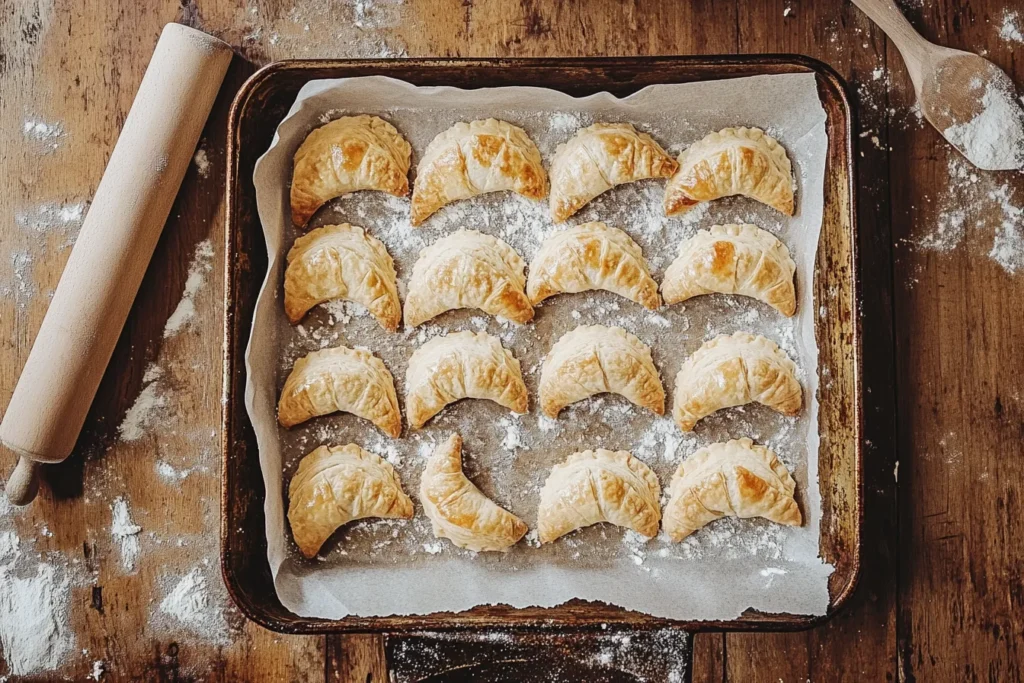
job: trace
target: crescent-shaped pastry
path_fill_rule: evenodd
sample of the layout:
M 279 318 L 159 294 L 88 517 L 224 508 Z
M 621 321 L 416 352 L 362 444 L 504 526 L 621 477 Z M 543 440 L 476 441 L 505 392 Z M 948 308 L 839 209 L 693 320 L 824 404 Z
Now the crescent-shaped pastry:
M 665 214 L 671 216 L 684 213 L 699 203 L 733 195 L 743 195 L 759 201 L 789 216 L 794 214 L 794 184 L 790 160 L 784 147 L 760 128 L 724 128 L 711 133 L 685 150 L 678 158 L 679 168 L 667 184 L 664 200 Z
M 364 450 L 354 443 L 343 446 L 320 446 L 303 458 L 289 486 L 289 500 L 288 517 L 294 538 L 302 554 L 308 558 L 314 557 L 327 539 L 340 527 L 354 520 L 371 517 L 408 519 L 413 517 L 414 507 L 410 498 L 406 495 L 392 466 L 379 456 Z
M 802 403 L 802 388 L 796 376 L 797 366 L 776 344 L 762 336 L 738 331 L 734 335 L 720 335 L 705 343 L 684 363 L 677 376 L 674 398 L 673 416 L 680 429 L 689 432 L 700 419 L 720 409 L 755 402 L 761 403 L 790 417 L 799 413 Z
M 569 141 L 558 146 L 552 159 L 550 171 L 551 186 L 550 207 L 554 222 L 563 222 L 597 196 L 617 185 L 649 178 L 670 178 L 679 166 L 649 135 L 638 131 L 629 123 L 596 123 L 579 131 Z
M 519 541 L 529 529 L 524 522 L 486 497 L 462 472 L 462 438 L 454 433 L 447 441 L 439 446 L 428 461 L 420 482 L 420 499 L 426 514 L 432 523 L 434 535 L 438 538 L 446 538 L 459 547 L 475 551 L 504 551 Z
M 537 524 L 541 543 L 548 543 L 574 530 L 602 522 L 607 522 L 631 529 L 648 538 L 657 536 L 660 519 L 660 485 L 656 476 L 648 466 L 625 451 L 598 450 L 575 453 L 564 462 L 555 466 L 541 490 Z
M 754 444 L 748 437 L 721 443 L 712 444 L 693 453 L 678 468 L 669 486 L 670 498 L 664 510 L 664 528 L 672 540 L 678 542 L 712 521 L 726 516 L 742 518 L 762 517 L 782 525 L 797 526 L 802 525 L 802 515 L 794 497 L 795 483 L 787 468 L 769 448 Z
M 314 130 L 308 135 L 295 153 L 290 197 L 292 220 L 297 227 L 303 227 L 318 209 L 329 200 L 347 193 L 362 190 L 377 190 L 401 197 L 409 193 L 408 175 L 411 158 L 411 146 L 393 126 L 376 116 L 360 115 L 339 118 Z
M 638 303 L 651 310 L 657 309 L 661 303 L 656 282 L 651 277 L 640 247 L 623 231 L 599 221 L 578 225 L 555 233 L 543 241 L 531 265 L 526 289 L 531 302 L 535 305 L 547 298 L 559 293 L 576 293 L 598 289 L 607 290 Z
M 397 438 L 401 431 L 401 418 L 392 375 L 381 360 L 367 351 L 340 346 L 312 352 L 296 361 L 284 384 L 278 406 L 278 422 L 287 429 L 314 417 L 341 411 L 348 412 L 370 421 L 390 437 Z
M 543 199 L 547 194 L 547 177 L 539 150 L 522 128 L 491 118 L 484 120 L 458 123 L 435 137 L 428 146 L 419 164 L 411 202 L 411 224 L 416 227 L 445 204 L 486 193 L 510 190 L 532 199 Z
M 503 348 L 499 339 L 487 334 L 464 331 L 433 338 L 417 349 L 410 358 L 407 371 L 405 404 L 409 423 L 412 429 L 418 429 L 447 405 L 465 398 L 489 399 L 517 413 L 526 413 L 528 408 L 528 394 L 521 372 L 520 365 L 511 352 Z
M 297 238 L 288 253 L 284 285 L 284 307 L 291 324 L 297 324 L 311 308 L 326 301 L 343 299 L 364 305 L 384 329 L 395 331 L 402 316 L 393 261 L 383 243 L 366 233 L 363 228 L 347 224 L 323 226 Z
M 665 272 L 661 290 L 667 304 L 673 304 L 693 297 L 711 293 L 737 294 L 754 298 L 770 305 L 787 316 L 793 316 L 796 308 L 794 277 L 796 266 L 786 246 L 770 233 L 750 224 L 713 225 L 709 230 L 701 230 L 680 245 L 678 256 Z
M 618 327 L 596 325 L 578 327 L 562 336 L 552 347 L 542 366 L 539 392 L 542 411 L 554 419 L 565 406 L 597 394 L 609 392 L 621 395 L 636 405 L 649 409 L 659 415 L 664 414 L 665 394 L 658 371 L 653 362 L 650 349 L 635 336 Z
M 421 251 L 410 278 L 404 312 L 406 326 L 414 327 L 446 311 L 463 308 L 479 309 L 490 315 L 503 317 L 517 323 L 525 323 L 533 318 L 534 312 L 526 293 L 525 262 L 513 248 L 498 238 L 471 230 L 460 230 L 439 240 Z

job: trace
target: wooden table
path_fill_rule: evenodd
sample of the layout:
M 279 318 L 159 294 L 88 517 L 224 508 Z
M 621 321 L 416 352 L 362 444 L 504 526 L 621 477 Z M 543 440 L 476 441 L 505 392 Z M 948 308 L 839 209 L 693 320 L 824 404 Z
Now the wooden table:
M 221 36 L 254 64 L 293 57 L 610 55 L 786 52 L 807 54 L 832 64 L 850 83 L 859 108 L 860 249 L 863 264 L 868 444 L 864 568 L 859 590 L 847 609 L 821 628 L 793 634 L 701 634 L 696 639 L 696 681 L 1020 680 L 1023 655 L 1018 649 L 1024 567 L 1016 533 L 1021 528 L 1024 421 L 1024 245 L 998 250 L 1013 230 L 1024 232 L 1024 176 L 981 174 L 974 180 L 936 133 L 910 112 L 914 96 L 898 54 L 881 33 L 848 3 L 773 0 L 599 1 L 582 9 L 552 0 L 374 0 L 335 9 L 325 0 L 163 0 L 119 2 L 0 2 L 0 255 L 0 406 L 7 402 L 73 242 L 81 210 L 94 191 L 163 23 L 178 20 Z M 226 110 L 235 89 L 255 67 L 237 58 L 200 146 L 206 153 L 188 174 L 74 456 L 48 470 L 42 498 L 24 511 L 0 506 L 0 532 L 17 532 L 19 577 L 51 566 L 69 601 L 54 612 L 70 635 L 56 670 L 40 671 L 24 679 L 82 678 L 102 671 L 104 680 L 386 680 L 380 640 L 374 637 L 286 637 L 245 622 L 231 606 L 217 570 L 224 168 Z M 1024 44 L 999 36 L 1011 0 L 909 1 L 908 15 L 927 37 L 950 46 L 981 51 L 1024 84 Z M 201 598 L 184 622 L 166 600 L 183 582 Z M 164 330 L 176 308 L 182 328 Z M 133 431 L 146 407 L 152 419 Z M 118 430 L 134 405 L 127 431 Z

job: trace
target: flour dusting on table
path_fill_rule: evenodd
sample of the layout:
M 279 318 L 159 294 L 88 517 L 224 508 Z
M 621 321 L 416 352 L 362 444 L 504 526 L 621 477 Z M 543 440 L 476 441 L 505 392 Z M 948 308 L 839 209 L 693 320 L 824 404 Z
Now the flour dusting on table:
M 160 630 L 166 630 L 169 626 L 161 621 L 161 617 L 169 618 L 198 637 L 217 644 L 225 644 L 229 642 L 229 628 L 221 607 L 211 596 L 206 573 L 208 567 L 195 567 L 176 582 L 171 590 L 161 602 L 154 623 Z
M 182 298 L 177 306 L 165 324 L 164 333 L 164 339 L 173 338 L 182 330 L 190 326 L 195 316 L 195 299 L 206 283 L 206 278 L 212 269 L 212 262 L 214 255 L 214 248 L 211 240 L 207 238 L 198 244 L 191 260 Z
M 111 536 L 119 548 L 123 569 L 129 573 L 135 570 L 140 551 L 139 535 L 143 528 L 133 522 L 127 501 L 121 496 L 116 498 L 111 506 L 112 515 L 111 528 Z

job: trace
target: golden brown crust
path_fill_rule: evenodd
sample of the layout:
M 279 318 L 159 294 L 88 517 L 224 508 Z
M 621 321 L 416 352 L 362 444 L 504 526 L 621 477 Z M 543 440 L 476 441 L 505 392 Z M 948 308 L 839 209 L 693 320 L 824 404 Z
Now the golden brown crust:
M 723 443 L 716 443 L 695 452 L 679 466 L 669 487 L 670 499 L 664 509 L 664 528 L 672 540 L 678 542 L 712 521 L 727 516 L 744 518 L 761 517 L 783 525 L 798 526 L 802 524 L 802 516 L 794 495 L 796 485 L 788 470 L 771 449 L 754 444 L 748 437 Z
M 475 551 L 504 551 L 519 541 L 529 529 L 524 522 L 486 497 L 462 472 L 462 439 L 458 434 L 454 434 L 437 448 L 428 462 L 421 479 L 420 498 L 427 516 L 431 519 L 434 535 L 439 538 L 447 538 L 457 546 Z
M 463 331 L 431 339 L 413 353 L 407 369 L 405 408 L 411 429 L 418 429 L 450 403 L 466 398 L 487 399 L 521 414 L 528 411 L 528 395 L 518 360 L 494 337 L 485 333 L 474 333 Z
M 562 336 L 553 346 L 543 363 L 539 391 L 542 410 L 549 417 L 556 418 L 561 410 L 568 405 L 600 393 L 610 392 L 621 395 L 637 405 L 649 409 L 659 415 L 664 414 L 665 394 L 658 371 L 653 362 L 650 349 L 635 336 L 618 327 L 594 326 L 578 327 Z
M 678 164 L 648 134 L 639 132 L 629 123 L 598 123 L 578 131 L 574 137 L 557 148 L 550 169 L 551 182 L 550 209 L 555 222 L 563 222 L 594 198 L 617 185 L 649 178 L 668 178 L 677 170 Z
M 446 311 L 461 308 L 477 308 L 490 315 L 502 317 L 517 323 L 524 323 L 533 319 L 534 310 L 525 292 L 525 262 L 513 248 L 498 238 L 471 230 L 461 230 L 439 240 L 422 251 L 414 266 L 409 283 L 404 312 L 406 326 L 414 327 Z
M 382 361 L 367 351 L 340 346 L 313 352 L 297 360 L 284 384 L 278 406 L 278 421 L 283 427 L 290 428 L 311 418 L 339 411 L 349 412 L 370 421 L 392 438 L 397 438 L 401 431 L 401 417 L 392 376 Z
M 284 286 L 284 307 L 291 324 L 297 324 L 311 308 L 326 301 L 343 299 L 364 305 L 385 330 L 396 331 L 401 318 L 401 309 L 393 260 L 382 243 L 359 227 L 348 224 L 323 226 L 297 238 L 287 257 Z
M 597 523 L 608 522 L 631 529 L 649 538 L 657 534 L 661 517 L 660 504 L 660 485 L 656 476 L 648 466 L 625 451 L 598 450 L 575 453 L 553 468 L 541 492 L 537 523 L 540 543 L 548 543 L 574 530 Z
M 685 361 L 677 376 L 674 400 L 673 417 L 682 431 L 691 431 L 699 420 L 720 409 L 757 401 L 785 415 L 793 416 L 799 413 L 802 405 L 802 388 L 796 376 L 797 366 L 775 343 L 760 335 L 756 336 L 746 332 L 737 332 L 732 335 L 721 335 L 707 342 Z
M 543 241 L 531 265 L 527 287 L 527 294 L 534 305 L 553 295 L 561 293 L 575 293 L 598 289 L 610 291 L 636 302 L 651 310 L 657 309 L 661 303 L 657 285 L 651 276 L 640 247 L 623 231 L 600 222 L 591 222 L 556 232 Z
M 678 256 L 665 272 L 661 290 L 667 305 L 710 293 L 737 294 L 756 298 L 772 306 L 785 315 L 792 316 L 796 308 L 796 295 L 794 281 L 796 266 L 786 246 L 771 234 L 751 224 L 712 226 L 710 230 L 702 230 L 680 245 Z
M 679 168 L 667 184 L 664 200 L 665 214 L 671 216 L 684 213 L 699 203 L 737 194 L 753 198 L 791 216 L 794 212 L 794 186 L 791 163 L 784 147 L 760 129 L 739 127 L 713 132 L 692 145 L 679 156 Z
M 413 517 L 414 507 L 410 498 L 406 495 L 392 466 L 386 461 L 354 444 L 342 446 L 320 446 L 301 460 L 297 471 L 290 483 L 288 517 L 295 541 L 304 556 L 310 559 L 316 555 L 325 541 L 340 527 L 354 520 L 370 517 L 409 519 Z
M 441 133 L 429 144 L 417 169 L 417 176 L 411 203 L 411 224 L 416 227 L 445 204 L 485 193 L 511 190 L 531 199 L 543 199 L 547 194 L 547 177 L 538 148 L 523 130 L 506 122 L 492 119 L 458 123 Z
M 290 198 L 292 221 L 298 227 L 304 226 L 318 209 L 329 200 L 347 193 L 362 190 L 380 190 L 396 196 L 406 196 L 409 192 L 408 174 L 411 161 L 411 146 L 392 125 L 376 116 L 361 115 L 340 118 L 312 131 L 295 152 Z

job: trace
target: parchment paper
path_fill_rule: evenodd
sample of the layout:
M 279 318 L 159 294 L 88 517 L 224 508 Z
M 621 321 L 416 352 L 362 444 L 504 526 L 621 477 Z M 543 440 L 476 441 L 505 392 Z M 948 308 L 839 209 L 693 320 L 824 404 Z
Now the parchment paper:
M 247 356 L 246 404 L 256 432 L 266 490 L 268 557 L 281 603 L 300 616 L 327 618 L 458 611 L 485 603 L 550 607 L 574 598 L 598 600 L 658 616 L 679 619 L 732 619 L 747 609 L 822 615 L 828 606 L 827 579 L 833 569 L 819 557 L 817 353 L 812 317 L 819 314 L 810 289 L 822 217 L 826 132 L 813 74 L 798 74 L 649 87 L 623 100 L 602 92 L 582 99 L 545 89 L 521 87 L 471 90 L 416 86 L 383 77 L 315 81 L 304 86 L 254 173 L 259 212 L 269 249 L 269 268 L 257 306 Z M 281 305 L 285 256 L 298 232 L 289 221 L 288 196 L 293 153 L 311 129 L 341 115 L 372 113 L 392 122 L 414 147 L 414 167 L 430 139 L 456 122 L 494 116 L 525 128 L 549 162 L 555 146 L 594 121 L 626 121 L 651 134 L 674 155 L 709 131 L 736 124 L 764 127 L 790 150 L 797 186 L 797 215 L 789 219 L 745 197 L 720 200 L 675 220 L 662 216 L 663 181 L 645 181 L 616 188 L 587 205 L 570 223 L 601 219 L 628 232 L 641 246 L 659 283 L 681 240 L 716 223 L 752 222 L 774 233 L 788 245 L 797 264 L 798 314 L 790 320 L 756 300 L 718 295 L 701 297 L 654 313 L 609 293 L 565 295 L 544 302 L 532 324 L 520 327 L 471 311 L 450 312 L 414 330 L 386 333 L 357 305 L 334 303 L 317 308 L 296 328 L 288 324 Z M 795 529 L 758 520 L 721 519 L 675 545 L 662 536 L 652 541 L 610 525 L 597 525 L 540 548 L 533 532 L 509 552 L 475 554 L 434 538 L 419 504 L 413 521 L 365 520 L 350 524 L 328 541 L 315 561 L 299 556 L 285 519 L 287 486 L 300 458 L 319 445 L 353 442 L 392 461 L 414 501 L 421 469 L 433 446 L 457 430 L 465 437 L 465 472 L 487 494 L 534 526 L 540 489 L 552 466 L 579 449 L 628 449 L 655 469 L 665 489 L 679 461 L 704 444 L 745 436 L 772 446 L 794 474 L 805 524 Z M 743 329 L 775 339 L 800 366 L 806 406 L 799 418 L 785 418 L 758 404 L 722 411 L 702 421 L 691 436 L 678 431 L 668 416 L 659 418 L 616 396 L 601 396 L 572 406 L 554 421 L 539 417 L 535 392 L 542 358 L 557 338 L 579 324 L 621 325 L 650 345 L 671 402 L 675 376 L 684 359 L 714 335 Z M 459 329 L 485 330 L 498 336 L 521 362 L 531 395 L 531 414 L 519 417 L 487 401 L 463 401 L 447 408 L 421 431 L 393 441 L 351 414 L 323 417 L 286 431 L 275 420 L 277 395 L 295 358 L 319 348 L 341 344 L 366 347 L 386 361 L 402 397 L 408 356 L 429 337 Z M 408 224 L 408 200 L 363 191 L 334 201 L 317 215 L 311 226 L 345 222 L 361 225 L 384 242 L 397 263 L 401 294 L 420 248 L 459 228 L 477 229 L 508 241 L 529 262 L 544 236 L 555 230 L 546 205 L 506 192 L 449 205 L 418 230 Z

